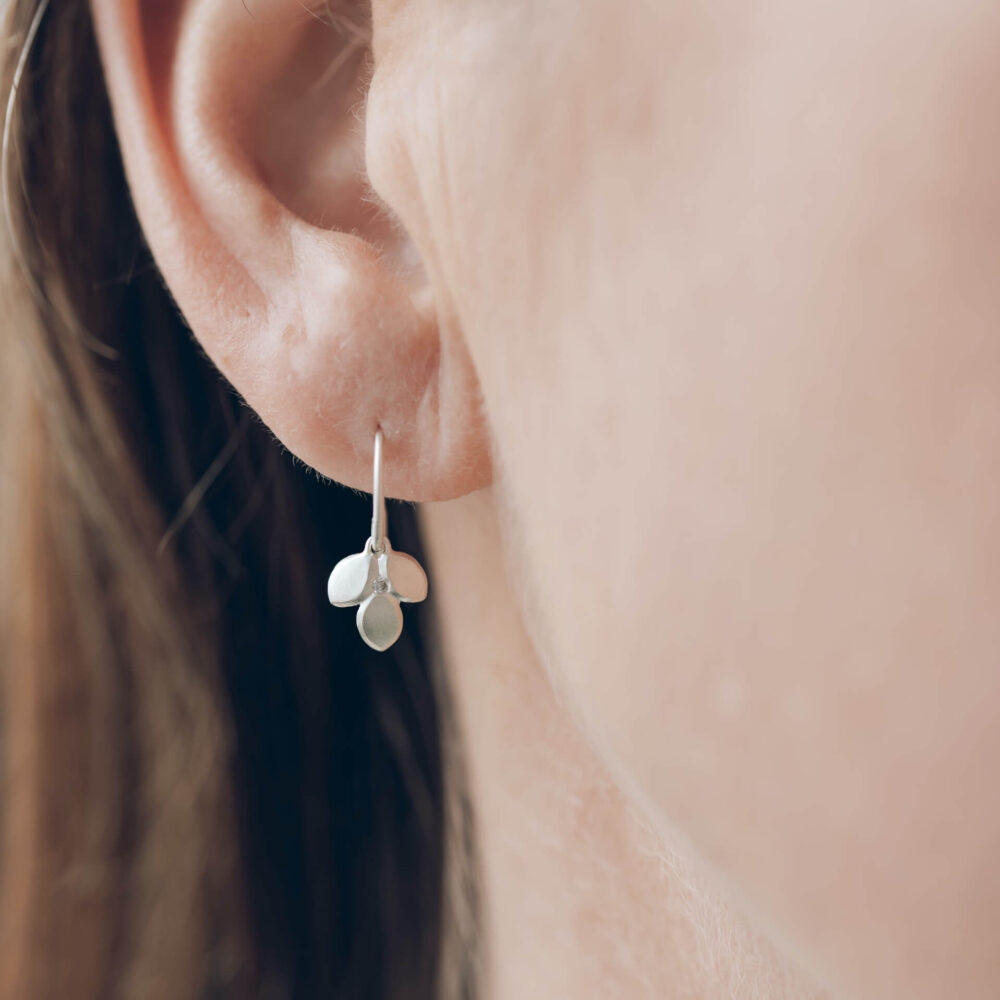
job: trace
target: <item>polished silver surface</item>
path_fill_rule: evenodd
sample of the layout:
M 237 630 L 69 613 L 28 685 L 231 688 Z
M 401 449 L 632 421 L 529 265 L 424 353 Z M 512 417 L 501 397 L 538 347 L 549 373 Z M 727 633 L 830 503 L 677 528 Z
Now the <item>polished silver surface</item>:
M 378 651 L 384 651 L 394 644 L 402 632 L 403 618 L 399 603 L 387 595 L 374 594 L 358 607 L 356 619 L 358 630 L 364 640 L 369 646 Z
M 380 428 L 375 436 L 372 532 L 361 552 L 344 557 L 335 566 L 328 579 L 328 599 L 332 605 L 343 608 L 358 605 L 356 620 L 360 636 L 372 648 L 382 652 L 387 649 L 400 637 L 404 620 L 399 602 L 419 602 L 426 598 L 428 590 L 427 577 L 419 562 L 411 556 L 394 550 L 386 535 L 386 522 L 381 470 L 382 462 L 382 436 Z
M 375 431 L 374 451 L 373 492 L 373 513 L 371 529 L 371 535 L 374 551 L 381 552 L 383 548 L 386 516 L 382 478 L 382 454 L 383 434 L 380 427 Z

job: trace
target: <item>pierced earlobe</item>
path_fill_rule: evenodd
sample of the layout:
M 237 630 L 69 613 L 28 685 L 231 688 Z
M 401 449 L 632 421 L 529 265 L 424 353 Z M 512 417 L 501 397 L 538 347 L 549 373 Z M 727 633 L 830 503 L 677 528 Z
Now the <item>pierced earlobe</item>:
M 328 600 L 336 607 L 358 606 L 356 621 L 361 638 L 372 648 L 381 652 L 392 646 L 401 634 L 404 623 L 399 602 L 418 602 L 426 599 L 428 587 L 426 574 L 418 561 L 407 554 L 394 551 L 385 533 L 385 508 L 382 484 L 382 430 L 378 428 L 375 435 L 373 487 L 373 513 L 371 534 L 361 552 L 347 556 L 337 563 L 328 579 Z

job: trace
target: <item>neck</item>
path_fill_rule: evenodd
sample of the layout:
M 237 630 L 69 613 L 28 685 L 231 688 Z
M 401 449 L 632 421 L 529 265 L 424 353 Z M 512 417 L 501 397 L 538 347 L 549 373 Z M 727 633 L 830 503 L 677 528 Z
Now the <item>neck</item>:
M 494 493 L 486 489 L 454 502 L 424 505 L 419 513 L 440 616 L 441 641 L 466 751 L 482 871 L 491 1000 L 523 1000 L 530 997 L 675 997 L 728 998 L 738 995 L 773 1000 L 819 996 L 710 890 L 694 856 L 651 831 L 634 811 L 559 704 L 527 636 L 514 594 L 508 585 Z

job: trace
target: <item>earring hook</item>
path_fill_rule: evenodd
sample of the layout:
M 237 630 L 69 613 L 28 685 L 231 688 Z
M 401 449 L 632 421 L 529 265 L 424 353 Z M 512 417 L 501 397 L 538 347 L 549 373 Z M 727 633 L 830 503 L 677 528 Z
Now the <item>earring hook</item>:
M 377 553 L 383 552 L 385 547 L 385 531 L 386 513 L 382 475 L 382 464 L 383 435 L 381 427 L 377 427 L 375 433 L 373 463 L 373 512 L 371 528 L 372 550 Z
M 385 651 L 399 638 L 403 627 L 403 618 L 399 602 L 418 602 L 426 599 L 428 588 L 426 573 L 415 558 L 394 550 L 386 534 L 386 514 L 382 470 L 383 433 L 379 426 L 375 432 L 372 493 L 373 511 L 370 536 L 361 552 L 342 558 L 333 569 L 328 580 L 327 595 L 330 603 L 337 607 L 357 606 L 356 622 L 360 635 L 369 646 L 378 651 Z

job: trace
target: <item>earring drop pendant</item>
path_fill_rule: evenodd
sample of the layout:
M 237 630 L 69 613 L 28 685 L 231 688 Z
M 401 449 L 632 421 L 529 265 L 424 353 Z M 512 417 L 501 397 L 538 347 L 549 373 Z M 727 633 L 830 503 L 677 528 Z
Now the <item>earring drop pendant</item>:
M 378 651 L 385 651 L 399 638 L 404 624 L 399 602 L 418 602 L 427 598 L 427 576 L 417 560 L 407 554 L 394 551 L 385 533 L 386 518 L 382 479 L 382 432 L 380 428 L 375 432 L 373 490 L 373 514 L 370 536 L 361 552 L 341 559 L 333 569 L 328 582 L 328 599 L 336 607 L 358 606 L 356 618 L 359 633 L 368 646 Z

